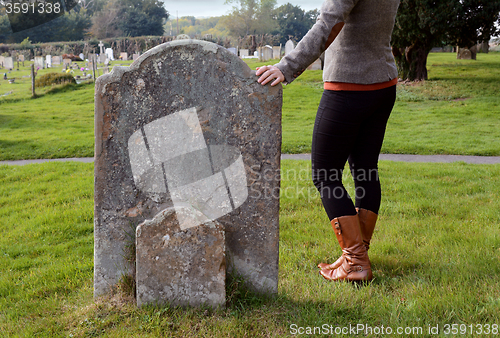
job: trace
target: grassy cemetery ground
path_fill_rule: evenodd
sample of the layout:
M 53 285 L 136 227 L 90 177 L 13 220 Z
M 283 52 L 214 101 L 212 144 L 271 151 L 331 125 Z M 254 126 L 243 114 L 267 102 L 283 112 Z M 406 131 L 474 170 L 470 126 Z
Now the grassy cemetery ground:
M 167 337 L 285 337 L 294 332 L 295 324 L 300 327 L 330 325 L 342 327 L 363 324 L 371 327 L 422 328 L 423 336 L 428 336 L 429 325 L 446 329 L 445 324 L 460 324 L 466 332 L 498 323 L 500 307 L 500 235 L 498 229 L 500 214 L 500 166 L 496 165 L 381 163 L 381 178 L 384 183 L 384 199 L 379 222 L 370 251 L 375 278 L 369 286 L 359 288 L 348 284 L 327 282 L 320 277 L 315 266 L 322 261 L 332 261 L 341 253 L 309 177 L 308 162 L 287 160 L 282 165 L 282 196 L 280 218 L 280 272 L 279 293 L 276 298 L 264 299 L 247 293 L 235 283 L 227 287 L 229 303 L 226 309 L 217 311 L 150 307 L 138 309 L 131 303 L 131 298 L 120 294 L 110 299 L 99 299 L 95 304 L 92 297 L 93 279 L 93 165 L 77 163 L 49 163 L 16 167 L 0 166 L 0 328 L 2 336 L 37 337 L 156 337 Z M 349 189 L 352 193 L 352 182 L 348 180 Z
M 395 108 L 388 125 L 387 134 L 382 151 L 386 153 L 427 154 L 500 155 L 500 129 L 498 125 L 498 114 L 500 103 L 500 53 L 479 54 L 477 61 L 465 60 L 456 60 L 454 54 L 448 53 L 430 54 L 428 65 L 430 81 L 418 84 L 400 84 Z M 0 107 L 0 160 L 43 158 L 88 157 L 93 156 L 93 83 L 37 89 L 38 99 L 30 99 L 30 79 L 25 76 L 29 73 L 27 61 L 26 67 L 8 74 L 9 78 L 16 77 L 14 85 L 0 79 Z M 293 83 L 284 89 L 283 121 L 283 153 L 300 153 L 309 152 L 316 109 L 322 93 L 321 71 L 307 71 Z M 247 61 L 253 69 L 262 63 Z M 52 70 L 39 70 L 39 76 Z M 84 75 L 80 70 L 75 70 L 75 75 Z M 132 63 L 117 61 L 114 65 Z M 62 71 L 62 66 L 55 70 Z
M 227 286 L 228 304 L 225 309 L 136 308 L 123 283 L 112 298 L 93 299 L 93 165 L 78 163 L 48 163 L 23 166 L 0 166 L 0 331 L 2 337 L 284 337 L 298 332 L 299 327 L 319 327 L 334 336 L 336 328 L 354 327 L 374 331 L 376 337 L 389 337 L 388 328 L 394 331 L 392 336 L 437 337 L 428 332 L 438 327 L 442 337 L 455 332 L 470 336 L 499 335 L 500 290 L 500 165 L 431 164 L 380 162 L 383 198 L 379 221 L 370 250 L 375 279 L 368 286 L 358 287 L 349 284 L 327 282 L 318 275 L 316 263 L 336 259 L 340 251 L 316 191 L 310 180 L 310 164 L 305 161 L 282 161 L 282 191 L 280 215 L 280 270 L 279 293 L 275 298 L 265 298 L 249 293 L 236 278 Z M 388 129 L 383 151 L 392 153 L 500 155 L 499 99 L 500 54 L 478 54 L 478 61 L 457 61 L 452 54 L 432 54 L 429 60 L 430 80 L 422 84 L 399 85 L 398 98 Z M 30 99 L 28 67 L 19 71 L 14 85 L 0 79 L 0 97 L 0 160 L 93 156 L 93 83 L 37 89 L 38 99 Z M 284 90 L 283 149 L 287 152 L 309 152 L 314 113 L 322 91 L 320 71 L 309 71 Z M 352 180 L 346 176 L 347 187 L 352 194 Z M 407 334 L 395 334 L 399 327 Z M 250 61 L 252 69 L 260 64 Z

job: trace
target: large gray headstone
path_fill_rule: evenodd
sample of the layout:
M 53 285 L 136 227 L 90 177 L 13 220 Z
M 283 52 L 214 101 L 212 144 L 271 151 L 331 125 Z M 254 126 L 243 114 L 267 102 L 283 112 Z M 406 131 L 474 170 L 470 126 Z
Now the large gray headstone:
M 95 248 L 94 290 L 96 296 L 107 293 L 124 275 L 134 273 L 126 258 L 131 236 L 140 223 L 153 219 L 166 209 L 188 205 L 203 215 L 197 226 L 216 221 L 224 227 L 228 271 L 234 271 L 243 276 L 250 287 L 261 292 L 277 292 L 278 279 L 279 179 L 281 136 L 281 115 L 282 93 L 281 86 L 272 87 L 258 84 L 256 75 L 244 62 L 224 48 L 209 42 L 193 40 L 177 40 L 157 46 L 145 53 L 129 67 L 114 67 L 111 73 L 98 78 L 95 91 L 95 207 L 94 226 Z M 176 215 L 178 227 L 182 229 L 193 222 L 181 213 Z

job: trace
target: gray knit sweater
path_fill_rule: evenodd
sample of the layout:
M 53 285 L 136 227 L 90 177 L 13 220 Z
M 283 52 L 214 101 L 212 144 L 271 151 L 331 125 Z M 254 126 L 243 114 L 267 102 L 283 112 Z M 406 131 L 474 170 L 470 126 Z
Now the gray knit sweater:
M 323 53 L 326 42 L 333 28 L 337 23 L 345 22 L 344 27 L 325 53 L 325 65 L 322 79 L 326 82 L 341 82 L 361 84 L 371 84 L 385 82 L 396 78 L 398 74 L 390 44 L 391 37 L 400 0 L 326 0 L 321 7 L 321 13 L 313 27 L 304 37 L 293 51 L 287 55 L 276 65 L 281 71 L 285 77 L 285 82 L 290 83 Z

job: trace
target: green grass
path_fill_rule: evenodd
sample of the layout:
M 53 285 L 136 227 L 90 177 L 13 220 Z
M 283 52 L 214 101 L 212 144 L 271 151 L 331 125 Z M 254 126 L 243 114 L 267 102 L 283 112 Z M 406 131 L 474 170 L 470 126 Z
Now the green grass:
M 23 166 L 0 166 L 0 330 L 5 337 L 282 337 L 290 336 L 290 325 L 307 326 L 363 324 L 373 327 L 423 327 L 423 337 L 429 337 L 428 326 L 451 324 L 498 324 L 500 276 L 500 165 L 380 163 L 383 187 L 382 208 L 370 251 L 375 279 L 370 285 L 358 288 L 348 284 L 327 282 L 320 277 L 315 266 L 318 262 L 334 260 L 341 252 L 310 178 L 310 164 L 303 161 L 282 161 L 282 194 L 280 216 L 280 257 L 279 294 L 273 298 L 257 297 L 233 284 L 228 287 L 229 304 L 225 310 L 160 308 L 149 307 L 137 309 L 129 298 L 120 294 L 93 302 L 92 293 L 93 253 L 92 219 L 93 197 L 93 165 L 77 163 L 51 163 Z M 352 180 L 346 178 L 348 190 L 352 192 Z
M 90 81 L 77 85 L 73 84 L 36 88 L 37 99 L 31 99 L 30 63 L 25 61 L 25 67 L 21 66 L 19 71 L 13 70 L 8 74 L 8 78 L 15 78 L 14 84 L 9 84 L 8 81 L 0 80 L 0 95 L 11 93 L 0 97 L 0 160 L 79 157 L 92 157 L 94 150 L 94 84 Z M 39 70 L 36 77 L 52 72 L 62 72 L 62 66 Z M 74 75 L 83 75 L 82 71 L 74 69 Z M 79 66 L 84 67 L 85 62 L 78 62 Z M 124 65 L 132 62 L 123 62 Z

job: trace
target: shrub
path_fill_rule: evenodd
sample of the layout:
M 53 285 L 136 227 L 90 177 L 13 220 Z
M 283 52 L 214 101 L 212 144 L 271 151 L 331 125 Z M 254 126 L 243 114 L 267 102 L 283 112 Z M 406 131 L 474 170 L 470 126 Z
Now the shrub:
M 42 75 L 40 78 L 35 80 L 35 87 L 40 87 L 59 84 L 70 83 L 76 83 L 76 81 L 71 74 L 67 73 L 49 73 Z

